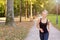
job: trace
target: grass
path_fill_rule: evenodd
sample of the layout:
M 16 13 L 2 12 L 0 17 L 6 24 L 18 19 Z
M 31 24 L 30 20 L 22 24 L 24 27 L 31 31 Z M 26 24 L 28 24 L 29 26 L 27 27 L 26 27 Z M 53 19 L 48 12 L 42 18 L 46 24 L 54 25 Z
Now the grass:
M 33 24 L 32 22 L 20 22 L 22 23 L 16 22 L 16 25 L 18 26 L 14 27 L 10 27 L 5 25 L 0 24 L 0 40 L 24 40 L 24 39 L 29 31 L 29 30 Z
M 58 25 L 56 25 L 56 15 L 54 14 L 50 14 L 49 13 L 48 18 L 55 27 L 59 30 L 60 30 L 60 15 L 58 15 Z

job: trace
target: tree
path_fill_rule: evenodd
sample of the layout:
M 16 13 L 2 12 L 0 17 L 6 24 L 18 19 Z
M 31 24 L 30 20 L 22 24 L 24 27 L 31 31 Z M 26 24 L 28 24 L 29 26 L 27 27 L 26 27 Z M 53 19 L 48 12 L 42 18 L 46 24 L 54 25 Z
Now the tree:
M 22 0 L 20 0 L 20 21 L 21 23 L 21 19 L 22 7 Z
M 14 0 L 7 0 L 7 9 L 6 20 L 6 24 L 9 25 L 13 26 L 14 24 L 14 6 L 13 8 L 14 4 Z

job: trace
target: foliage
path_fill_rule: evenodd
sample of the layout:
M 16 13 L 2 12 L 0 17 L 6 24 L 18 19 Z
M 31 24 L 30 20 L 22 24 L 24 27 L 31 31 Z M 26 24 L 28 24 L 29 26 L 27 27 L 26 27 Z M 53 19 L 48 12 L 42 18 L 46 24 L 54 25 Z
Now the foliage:
M 0 0 L 0 17 L 6 16 L 5 15 L 5 0 Z
M 15 14 L 15 16 L 19 16 L 20 15 L 20 5 L 23 7 L 21 8 L 22 9 L 22 13 L 21 13 L 24 16 L 26 12 L 26 7 L 28 10 L 27 10 L 28 11 L 28 14 L 27 14 L 29 16 L 30 15 L 30 6 L 32 1 L 33 15 L 35 15 L 38 14 L 38 12 L 41 13 L 42 10 L 47 9 L 49 11 L 49 13 L 54 13 L 55 12 L 54 10 L 56 10 L 56 1 L 55 0 L 31 0 L 31 1 L 30 0 L 22 0 L 22 1 L 21 0 L 14 0 L 14 14 Z M 5 14 L 5 11 L 6 9 L 5 8 L 6 7 L 6 0 L 0 0 L 0 17 L 2 13 L 3 16 L 6 16 L 4 15 Z M 22 5 L 20 4 L 20 1 L 22 2 Z M 28 2 L 28 4 L 26 5 L 26 2 Z M 60 11 L 59 14 L 60 14 Z M 60 4 L 59 5 L 60 5 Z M 1 8 L 2 7 L 2 8 Z M 60 7 L 59 7 L 60 8 Z M 59 9 L 60 10 L 60 9 Z M 52 10 L 53 10 L 53 11 Z

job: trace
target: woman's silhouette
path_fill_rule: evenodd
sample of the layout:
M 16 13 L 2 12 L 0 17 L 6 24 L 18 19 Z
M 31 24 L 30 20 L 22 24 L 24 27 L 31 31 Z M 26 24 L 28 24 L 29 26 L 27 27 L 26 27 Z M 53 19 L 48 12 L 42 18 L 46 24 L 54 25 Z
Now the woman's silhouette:
M 49 27 L 50 23 L 48 19 L 47 18 L 48 12 L 49 11 L 46 10 L 42 11 L 42 15 L 41 13 L 42 18 L 39 18 L 37 22 L 37 27 L 39 30 L 39 34 L 41 35 L 39 35 L 41 40 L 48 40 L 49 34 Z

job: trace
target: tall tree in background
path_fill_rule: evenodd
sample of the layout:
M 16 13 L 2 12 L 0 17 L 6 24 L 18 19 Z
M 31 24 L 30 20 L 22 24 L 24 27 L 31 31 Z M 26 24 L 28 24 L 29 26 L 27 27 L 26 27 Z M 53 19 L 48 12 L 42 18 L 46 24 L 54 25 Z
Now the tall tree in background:
M 22 0 L 20 0 L 20 21 L 21 23 L 21 19 L 22 7 Z
M 14 4 L 14 0 L 7 0 L 7 9 L 6 20 L 6 24 L 8 25 L 12 25 L 13 27 L 14 23 L 14 6 L 13 8 Z

